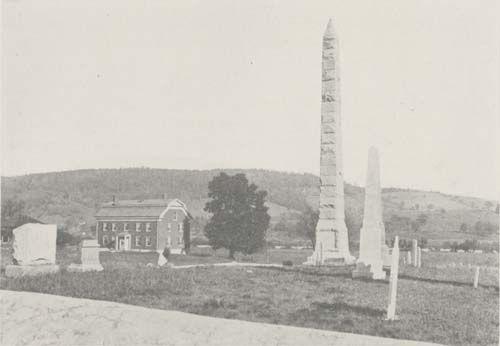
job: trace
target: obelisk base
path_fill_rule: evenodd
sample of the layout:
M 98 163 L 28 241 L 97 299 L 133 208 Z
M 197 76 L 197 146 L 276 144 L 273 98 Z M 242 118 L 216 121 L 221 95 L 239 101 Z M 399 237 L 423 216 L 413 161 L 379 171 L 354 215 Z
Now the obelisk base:
M 303 263 L 306 265 L 330 265 L 334 266 L 351 265 L 355 263 L 355 258 L 350 254 L 348 244 L 347 227 L 345 226 L 345 222 L 337 222 L 334 220 L 323 220 L 319 219 L 316 231 L 316 244 L 314 253 Z
M 352 275 L 353 278 L 366 278 L 376 280 L 386 280 L 386 273 L 382 269 L 382 264 L 381 262 L 375 265 L 367 264 L 363 263 L 363 262 L 358 260 L 356 264 L 356 268 L 353 270 Z

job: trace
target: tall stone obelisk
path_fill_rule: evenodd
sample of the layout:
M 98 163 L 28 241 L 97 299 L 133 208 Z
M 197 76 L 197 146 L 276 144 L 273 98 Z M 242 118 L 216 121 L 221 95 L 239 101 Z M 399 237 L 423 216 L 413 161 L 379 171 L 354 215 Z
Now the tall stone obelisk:
M 375 279 L 385 279 L 386 276 L 383 270 L 383 261 L 386 249 L 385 240 L 385 227 L 383 222 L 379 159 L 378 150 L 374 147 L 370 147 L 368 155 L 367 174 L 367 179 L 365 189 L 365 199 L 363 223 L 360 233 L 360 248 L 359 257 L 356 263 L 356 267 L 353 273 L 353 277 L 369 277 Z
M 344 194 L 344 185 L 342 159 L 342 143 L 340 101 L 340 80 L 338 50 L 338 40 L 334 31 L 332 20 L 330 19 L 323 37 L 322 72 L 321 142 L 320 169 L 320 198 L 319 219 L 316 229 L 316 239 L 315 250 L 312 256 L 308 258 L 307 264 L 349 264 L 354 262 L 354 258 L 350 254 L 349 250 L 348 233 L 345 221 Z

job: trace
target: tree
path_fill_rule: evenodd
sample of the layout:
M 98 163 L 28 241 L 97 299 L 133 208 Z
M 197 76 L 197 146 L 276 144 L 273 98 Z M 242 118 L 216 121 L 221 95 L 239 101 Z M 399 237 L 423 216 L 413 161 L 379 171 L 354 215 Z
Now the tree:
M 190 248 L 190 225 L 189 216 L 186 216 L 183 221 L 183 234 L 184 246 L 184 250 L 186 254 L 189 254 Z
M 421 238 L 418 242 L 418 246 L 422 248 L 426 248 L 428 243 L 428 240 L 425 238 Z
M 419 214 L 415 220 L 411 222 L 411 228 L 414 232 L 418 232 L 425 223 L 427 222 L 428 216 L 424 214 Z
M 489 209 L 488 210 L 492 208 L 494 204 L 490 201 L 485 201 L 484 204 L 485 209 Z
M 316 227 L 318 222 L 319 216 L 319 212 L 314 210 L 309 206 L 307 206 L 306 210 L 300 214 L 300 218 L 298 223 L 301 231 L 304 232 L 307 237 L 311 241 L 313 249 L 315 248 L 316 236 Z
M 204 210 L 212 214 L 211 218 L 204 228 L 204 233 L 213 249 L 225 248 L 229 250 L 229 258 L 234 259 L 234 254 L 239 251 L 245 254 L 251 254 L 262 248 L 265 242 L 265 236 L 270 220 L 268 209 L 265 205 L 266 191 L 260 190 L 254 183 L 250 184 L 244 174 L 237 174 L 231 177 L 225 173 L 221 173 L 209 182 L 208 187 L 209 191 L 208 196 L 211 200 L 207 202 Z
M 57 236 L 56 243 L 57 247 L 61 248 L 66 246 L 67 245 L 77 245 L 79 242 L 81 240 L 70 233 L 64 228 L 62 226 L 58 226 L 57 229 Z
M 14 199 L 7 199 L 1 202 L 1 218 L 3 222 L 6 218 L 18 216 L 23 213 L 24 207 L 25 209 L 25 204 L 23 201 Z
M 460 226 L 460 232 L 465 233 L 467 232 L 468 227 L 466 223 L 462 223 Z

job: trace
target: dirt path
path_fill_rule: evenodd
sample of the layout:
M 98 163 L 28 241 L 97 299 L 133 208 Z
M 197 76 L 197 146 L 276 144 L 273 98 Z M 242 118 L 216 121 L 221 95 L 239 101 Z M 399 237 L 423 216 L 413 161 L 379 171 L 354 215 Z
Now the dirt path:
M 276 346 L 290 345 L 371 346 L 375 345 L 384 346 L 421 346 L 434 344 L 345 333 L 215 318 L 196 315 L 174 311 L 152 309 L 110 302 L 74 298 L 27 292 L 6 291 L 2 290 L 0 294 L 0 319 L 2 323 L 0 341 L 2 345 L 158 345 L 249 345 Z

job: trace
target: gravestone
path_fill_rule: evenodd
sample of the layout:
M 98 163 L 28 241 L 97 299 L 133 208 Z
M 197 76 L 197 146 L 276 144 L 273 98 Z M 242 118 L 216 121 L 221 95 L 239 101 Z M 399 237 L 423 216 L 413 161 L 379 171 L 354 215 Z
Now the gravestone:
M 159 267 L 163 266 L 168 263 L 168 261 L 163 254 L 163 250 L 158 250 L 158 255 L 159 255 L 157 264 Z
M 59 266 L 55 264 L 56 258 L 57 225 L 50 225 L 29 223 L 21 226 L 13 230 L 13 260 L 14 264 L 6 266 L 5 273 L 6 277 L 18 277 L 26 275 L 35 275 L 59 272 Z
M 398 319 L 396 315 L 397 290 L 398 277 L 399 265 L 399 253 L 400 255 L 399 246 L 399 240 L 397 235 L 395 238 L 394 247 L 392 251 L 392 260 L 390 272 L 389 287 L 389 302 L 387 312 L 387 320 L 394 320 Z
M 412 264 L 412 256 L 411 251 L 408 251 L 406 252 L 407 256 L 407 264 L 410 265 Z
M 100 271 L 104 269 L 100 262 L 99 255 L 100 247 L 95 238 L 90 240 L 83 240 L 81 247 L 81 264 L 71 264 L 67 269 L 68 271 L 73 272 Z
M 365 192 L 365 200 L 363 225 L 360 231 L 360 251 L 358 260 L 356 262 L 356 267 L 352 273 L 353 278 L 362 277 L 366 277 L 378 280 L 384 280 L 386 275 L 383 269 L 384 256 L 388 251 L 385 250 L 385 230 L 382 213 L 382 204 L 380 180 L 379 159 L 377 148 L 371 147 L 368 154 L 367 177 Z

